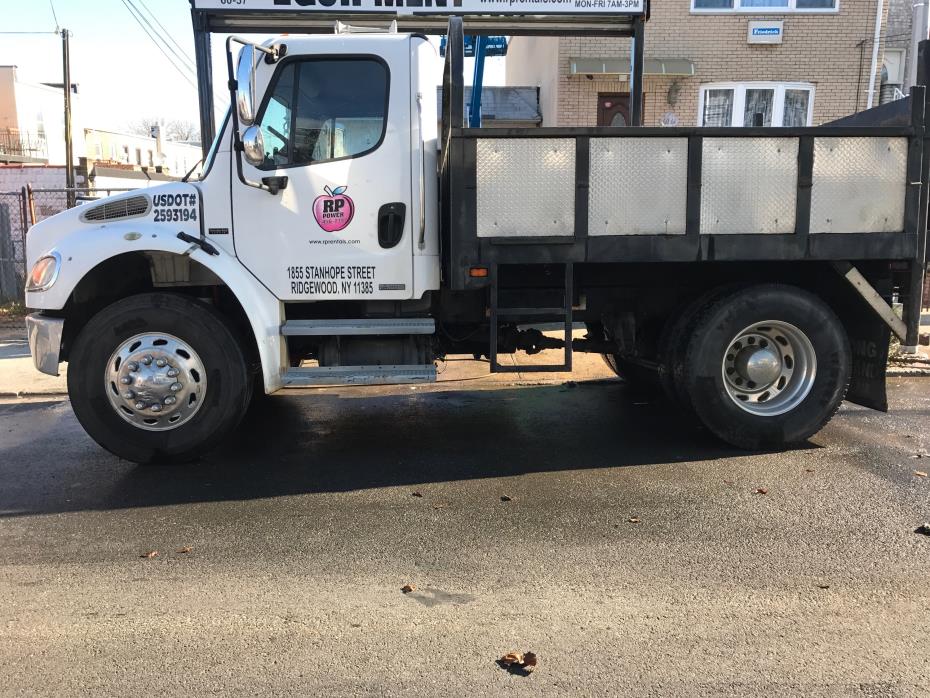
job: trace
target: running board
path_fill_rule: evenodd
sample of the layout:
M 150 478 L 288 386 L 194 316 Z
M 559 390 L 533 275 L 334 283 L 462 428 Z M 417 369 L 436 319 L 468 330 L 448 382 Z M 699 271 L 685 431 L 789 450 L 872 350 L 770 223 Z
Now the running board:
M 428 335 L 435 334 L 435 321 L 431 318 L 385 318 L 383 319 L 327 319 L 293 320 L 286 321 L 281 327 L 281 335 L 286 336 L 349 336 L 372 335 Z
M 381 385 L 435 382 L 437 374 L 435 364 L 422 365 L 354 366 L 339 366 L 292 368 L 283 373 L 282 387 L 299 387 L 341 385 Z

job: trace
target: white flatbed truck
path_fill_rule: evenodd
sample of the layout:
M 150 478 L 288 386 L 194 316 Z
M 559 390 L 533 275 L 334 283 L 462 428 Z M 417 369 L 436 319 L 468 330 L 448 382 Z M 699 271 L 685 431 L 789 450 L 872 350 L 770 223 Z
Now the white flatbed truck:
M 187 461 L 212 448 L 236 427 L 256 391 L 272 395 L 292 386 L 410 383 L 435 381 L 434 361 L 450 353 L 488 357 L 492 371 L 507 371 L 497 358 L 504 353 L 562 347 L 565 361 L 535 370 L 570 371 L 572 352 L 599 352 L 622 377 L 656 381 L 677 405 L 726 442 L 744 448 L 779 448 L 808 439 L 830 419 L 844 399 L 885 410 L 885 364 L 891 332 L 914 346 L 926 242 L 928 156 L 923 83 L 913 90 L 905 120 L 884 126 L 845 124 L 808 128 L 464 128 L 463 110 L 463 19 L 479 32 L 506 18 L 482 3 L 479 14 L 438 1 L 417 5 L 429 27 L 448 23 L 441 114 L 434 100 L 435 48 L 418 32 L 351 32 L 280 36 L 258 44 L 234 37 L 227 42 L 232 107 L 213 143 L 199 179 L 122 194 L 72 209 L 33 226 L 27 238 L 29 339 L 37 370 L 55 375 L 66 360 L 70 401 L 81 424 L 103 448 L 134 462 Z M 587 16 L 588 26 L 634 37 L 633 64 L 641 69 L 646 0 L 632 0 L 609 16 Z M 194 0 L 195 23 L 207 11 L 237 27 L 236 3 Z M 540 18 L 546 31 L 577 31 L 565 14 Z M 287 27 L 279 1 L 254 16 Z M 540 333 L 533 325 L 554 322 L 565 328 L 563 340 Z M 636 83 L 633 121 L 640 124 L 641 84 Z M 905 304 L 903 321 L 889 307 L 894 293 Z M 582 321 L 588 337 L 572 340 L 572 327 Z M 334 8 L 298 1 L 300 12 Z

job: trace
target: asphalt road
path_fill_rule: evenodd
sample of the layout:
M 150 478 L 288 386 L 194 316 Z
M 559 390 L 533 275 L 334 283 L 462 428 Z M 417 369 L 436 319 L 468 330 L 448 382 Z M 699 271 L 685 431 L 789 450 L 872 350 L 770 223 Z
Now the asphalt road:
M 135 467 L 103 453 L 80 429 L 67 402 L 10 402 L 0 405 L 0 695 L 193 695 L 667 695 L 930 696 L 930 539 L 913 532 L 930 514 L 930 479 L 913 473 L 930 470 L 930 438 L 930 379 L 893 379 L 890 415 L 849 406 L 805 448 L 781 454 L 745 454 L 723 446 L 678 418 L 665 404 L 631 395 L 623 385 L 607 382 L 513 387 L 464 382 L 430 388 L 334 389 L 270 399 L 250 414 L 233 441 L 194 467 Z M 530 677 L 507 673 L 494 660 L 511 650 L 537 652 L 539 667 Z

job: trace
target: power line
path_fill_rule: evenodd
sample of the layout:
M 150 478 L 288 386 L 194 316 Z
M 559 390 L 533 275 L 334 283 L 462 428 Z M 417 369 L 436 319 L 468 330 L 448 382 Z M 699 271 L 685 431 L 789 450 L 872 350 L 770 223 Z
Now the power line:
M 127 0 L 122 0 L 124 5 L 151 41 L 159 50 L 172 67 L 196 90 L 197 86 L 188 73 L 185 73 L 183 69 L 176 64 L 162 46 L 149 31 L 145 25 L 135 13 L 133 8 Z
M 56 32 L 60 31 L 60 25 L 57 18 L 57 13 L 56 13 L 53 0 L 49 0 L 50 5 L 53 16 L 55 22 Z
M 133 0 L 123 0 L 145 24 L 151 32 L 149 36 L 154 35 L 167 50 L 171 52 L 174 57 L 178 60 L 183 67 L 193 73 L 192 65 L 189 64 L 189 59 L 182 55 L 169 44 L 162 35 L 149 21 L 133 2 Z
M 145 3 L 144 0 L 138 0 L 140 6 L 145 9 L 158 26 L 163 31 L 163 37 L 167 36 L 168 40 L 176 47 L 190 65 L 194 67 L 194 61 L 189 56 L 187 52 L 177 41 Z

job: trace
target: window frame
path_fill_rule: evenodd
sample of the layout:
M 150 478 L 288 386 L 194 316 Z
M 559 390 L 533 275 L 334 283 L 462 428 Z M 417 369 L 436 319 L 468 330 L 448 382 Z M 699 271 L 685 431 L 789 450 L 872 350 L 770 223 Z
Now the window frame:
M 392 77 L 390 67 L 384 58 L 375 54 L 353 53 L 331 53 L 286 57 L 279 62 L 269 82 L 253 124 L 260 127 L 264 117 L 284 70 L 290 65 L 296 63 L 322 62 L 329 60 L 367 60 L 378 63 L 384 68 L 386 78 L 385 91 L 384 115 L 380 138 L 372 147 L 367 150 L 351 155 L 305 163 L 298 163 L 268 167 L 261 165 L 254 168 L 265 172 L 321 165 L 364 157 L 378 150 L 386 138 L 390 116 Z M 295 89 L 299 82 L 299 69 L 295 77 Z M 292 123 L 296 117 L 296 109 L 293 109 Z M 292 124 L 290 138 L 294 132 Z
M 712 128 L 739 128 L 744 127 L 746 91 L 750 89 L 769 89 L 774 90 L 772 109 L 773 123 L 776 116 L 783 122 L 785 93 L 788 90 L 806 90 L 809 94 L 807 121 L 805 127 L 811 126 L 813 122 L 813 110 L 815 95 L 815 85 L 811 83 L 797 82 L 757 81 L 729 82 L 706 83 L 699 86 L 697 122 L 698 127 L 704 127 L 704 113 L 705 95 L 708 90 L 733 90 L 733 109 L 730 126 Z M 763 128 L 785 128 L 781 124 Z M 740 119 L 737 125 L 737 115 Z
M 734 8 L 699 8 L 695 7 L 696 0 L 690 0 L 690 13 L 695 14 L 757 14 L 762 15 L 785 14 L 838 14 L 840 7 L 840 0 L 833 0 L 834 8 L 796 8 L 797 0 L 787 0 L 789 6 L 785 7 L 742 7 L 743 0 L 732 0 Z

